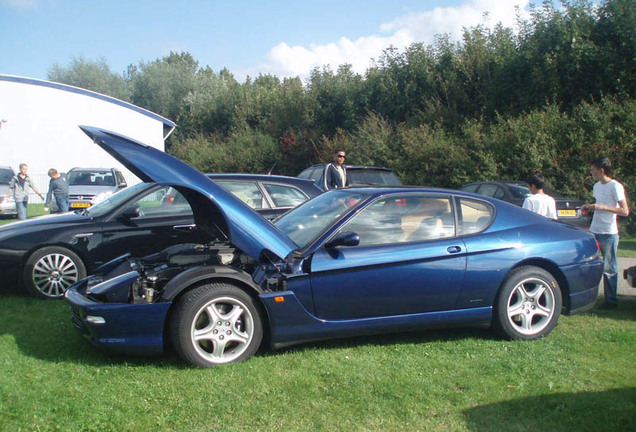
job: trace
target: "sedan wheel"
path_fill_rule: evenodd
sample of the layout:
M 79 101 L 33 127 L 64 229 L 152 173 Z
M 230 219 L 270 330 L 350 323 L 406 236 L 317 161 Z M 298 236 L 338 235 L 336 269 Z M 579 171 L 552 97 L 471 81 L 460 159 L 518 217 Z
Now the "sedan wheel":
M 37 251 L 30 256 L 25 265 L 23 272 L 24 286 L 28 293 L 37 297 L 48 299 L 57 299 L 62 298 L 69 287 L 86 276 L 86 271 L 84 265 L 79 257 L 74 253 L 67 249 L 59 247 L 46 247 Z
M 176 305 L 171 319 L 170 334 L 175 348 L 183 358 L 196 366 L 205 367 L 238 362 L 249 359 L 259 347 L 263 332 L 259 308 L 254 299 L 243 290 L 233 285 L 222 283 L 214 283 L 194 289 L 185 294 Z
M 544 270 L 536 267 L 523 267 L 512 271 L 504 281 L 497 300 L 495 315 L 495 324 L 504 335 L 512 339 L 531 340 L 546 336 L 556 326 L 561 310 L 561 293 L 557 282 L 551 274 Z

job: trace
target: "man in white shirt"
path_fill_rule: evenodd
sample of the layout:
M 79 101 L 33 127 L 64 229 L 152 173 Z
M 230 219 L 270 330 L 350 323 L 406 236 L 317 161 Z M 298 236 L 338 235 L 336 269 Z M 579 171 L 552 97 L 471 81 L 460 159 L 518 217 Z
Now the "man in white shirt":
M 604 269 L 603 278 L 605 297 L 605 303 L 599 307 L 603 309 L 615 309 L 618 303 L 617 296 L 618 273 L 617 252 L 619 237 L 616 216 L 629 216 L 629 209 L 623 185 L 611 178 L 612 172 L 611 162 L 608 158 L 602 157 L 592 161 L 590 170 L 593 177 L 597 181 L 592 189 L 596 204 L 585 204 L 582 209 L 594 213 L 590 231 L 595 234 L 600 246 L 604 262 Z
M 529 189 L 533 195 L 525 199 L 522 206 L 523 208 L 542 215 L 551 219 L 557 219 L 556 203 L 554 198 L 545 193 L 543 189 L 545 183 L 545 179 L 543 175 L 539 173 L 535 173 L 526 180 L 529 185 Z

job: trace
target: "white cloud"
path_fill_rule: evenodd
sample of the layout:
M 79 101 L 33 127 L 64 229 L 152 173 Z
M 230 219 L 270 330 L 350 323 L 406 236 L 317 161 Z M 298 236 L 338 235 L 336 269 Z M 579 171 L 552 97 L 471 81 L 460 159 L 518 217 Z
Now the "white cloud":
M 438 7 L 427 11 L 409 13 L 380 26 L 378 34 L 363 37 L 353 40 L 343 37 L 332 43 L 321 45 L 312 44 L 308 47 L 299 45 L 291 46 L 284 42 L 272 47 L 266 57 L 266 61 L 246 74 L 270 73 L 280 77 L 295 76 L 307 78 L 311 70 L 316 67 L 330 66 L 334 71 L 338 66 L 346 63 L 351 64 L 354 71 L 363 74 L 372 64 L 373 59 L 379 58 L 383 50 L 391 46 L 402 50 L 414 42 L 433 43 L 436 35 L 449 34 L 456 40 L 461 39 L 463 28 L 473 27 L 480 24 L 484 24 L 490 27 L 500 22 L 505 26 L 514 26 L 518 11 L 526 16 L 530 0 L 467 0 L 457 7 Z M 485 21 L 484 13 L 489 13 Z
M 28 10 L 35 9 L 38 5 L 38 0 L 0 0 L 0 5 L 15 9 L 24 10 Z

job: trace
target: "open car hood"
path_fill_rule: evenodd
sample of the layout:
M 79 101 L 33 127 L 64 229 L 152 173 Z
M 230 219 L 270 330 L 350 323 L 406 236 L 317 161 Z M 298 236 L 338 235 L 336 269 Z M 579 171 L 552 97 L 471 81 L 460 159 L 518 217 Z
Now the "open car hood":
M 224 231 L 231 243 L 255 260 L 259 260 L 263 251 L 268 251 L 283 259 L 298 247 L 289 238 L 239 199 L 187 164 L 159 150 L 118 134 L 94 127 L 79 126 L 89 137 L 132 172 L 145 182 L 154 182 L 161 185 L 174 187 L 185 195 L 192 206 L 195 222 L 200 226 L 216 227 Z

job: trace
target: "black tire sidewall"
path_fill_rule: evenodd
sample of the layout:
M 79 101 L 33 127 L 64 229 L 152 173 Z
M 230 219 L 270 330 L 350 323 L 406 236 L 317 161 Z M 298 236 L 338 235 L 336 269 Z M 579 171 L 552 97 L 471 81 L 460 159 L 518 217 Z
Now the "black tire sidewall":
M 59 254 L 64 255 L 73 261 L 78 271 L 78 281 L 86 277 L 86 268 L 81 258 L 74 252 L 66 248 L 58 246 L 48 246 L 34 251 L 25 262 L 22 274 L 22 285 L 26 293 L 32 296 L 43 299 L 64 299 L 64 294 L 56 297 L 46 295 L 36 287 L 32 280 L 32 274 L 35 264 L 44 256 L 52 254 Z
M 503 336 L 512 340 L 535 340 L 547 336 L 556 326 L 561 313 L 562 303 L 562 294 L 557 280 L 547 271 L 541 268 L 533 266 L 526 266 L 515 269 L 509 273 L 503 281 L 495 302 L 494 321 L 495 329 Z M 555 300 L 555 311 L 547 326 L 537 333 L 532 335 L 529 335 L 518 332 L 508 321 L 508 301 L 511 294 L 515 287 L 522 281 L 529 278 L 536 278 L 544 281 L 551 291 Z
M 237 363 L 247 360 L 253 356 L 258 349 L 263 338 L 263 322 L 261 309 L 256 299 L 244 290 L 230 283 L 220 282 L 213 282 L 195 288 L 187 292 L 177 300 L 170 315 L 168 332 L 173 347 L 182 358 L 195 366 L 205 368 L 214 367 L 219 365 Z M 244 304 L 249 310 L 254 322 L 254 332 L 248 346 L 242 354 L 233 361 L 225 363 L 212 363 L 202 358 L 193 346 L 190 333 L 192 323 L 197 314 L 204 305 L 213 300 L 222 297 L 228 297 L 235 298 Z

